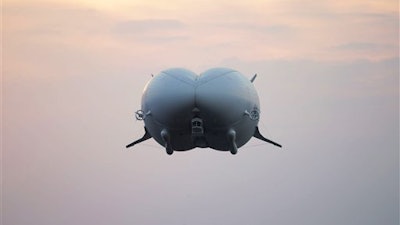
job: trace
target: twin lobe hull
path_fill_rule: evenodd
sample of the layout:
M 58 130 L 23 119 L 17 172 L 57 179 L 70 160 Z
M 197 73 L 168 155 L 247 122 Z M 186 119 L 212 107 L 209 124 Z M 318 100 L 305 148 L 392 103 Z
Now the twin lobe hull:
M 258 116 L 254 117 L 254 114 L 259 114 L 259 100 L 253 84 L 237 71 L 231 69 L 221 68 L 210 69 L 199 75 L 188 70 L 176 68 L 163 71 L 152 79 L 146 86 L 142 98 L 142 111 L 145 115 L 144 120 L 146 129 L 155 140 L 163 146 L 167 145 L 175 151 L 183 151 L 198 147 L 209 147 L 218 150 L 228 151 L 234 148 L 233 141 L 237 149 L 247 142 L 253 135 L 258 122 Z
M 153 137 L 160 145 L 164 146 L 169 155 L 176 151 L 183 151 L 192 149 L 196 147 L 207 148 L 224 151 L 229 151 L 235 155 L 238 149 L 249 141 L 252 136 L 280 147 L 280 145 L 267 139 L 260 134 L 257 126 L 260 114 L 259 99 L 256 91 L 252 83 L 256 76 L 249 80 L 237 71 L 226 68 L 216 68 L 208 70 L 199 75 L 183 68 L 176 68 L 163 71 L 152 79 L 146 86 L 143 93 L 141 110 L 136 113 L 137 119 L 145 121 L 145 133 L 143 137 L 127 146 L 127 148 Z

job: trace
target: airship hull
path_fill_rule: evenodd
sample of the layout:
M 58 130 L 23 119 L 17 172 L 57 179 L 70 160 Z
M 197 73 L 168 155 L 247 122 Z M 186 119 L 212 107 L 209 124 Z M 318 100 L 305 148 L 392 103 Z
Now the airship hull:
M 171 155 L 173 151 L 186 151 L 197 147 L 204 148 L 210 148 L 222 151 L 230 151 L 235 155 L 238 149 L 246 144 L 258 131 L 257 127 L 260 113 L 259 99 L 252 81 L 255 79 L 249 80 L 237 71 L 227 68 L 216 68 L 210 69 L 198 75 L 188 70 L 180 68 L 173 68 L 162 72 L 151 79 L 145 87 L 143 92 L 141 110 L 139 110 L 139 118 L 144 120 L 146 134 L 143 138 L 147 139 L 151 137 L 167 149 L 167 153 Z

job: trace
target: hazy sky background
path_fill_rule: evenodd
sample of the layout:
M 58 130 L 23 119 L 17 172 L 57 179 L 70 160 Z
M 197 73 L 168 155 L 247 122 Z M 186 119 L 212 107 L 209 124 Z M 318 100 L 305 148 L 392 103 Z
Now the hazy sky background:
M 2 196 L 2 225 L 71 225 L 90 224 L 105 225 L 158 224 L 297 225 L 399 225 L 399 6 L 397 0 L 322 0 L 281 1 L 277 0 L 131 1 L 82 0 L 78 1 L 4 0 L 2 4 Z M 143 135 L 143 124 L 134 120 L 134 111 L 139 109 L 142 90 L 151 75 L 170 67 L 184 67 L 199 74 L 210 67 L 233 67 L 250 78 L 255 72 L 259 75 L 255 83 L 261 102 L 261 132 L 284 146 L 283 150 L 253 139 L 235 155 L 206 149 L 197 149 L 168 156 L 152 139 L 127 151 L 124 146 Z

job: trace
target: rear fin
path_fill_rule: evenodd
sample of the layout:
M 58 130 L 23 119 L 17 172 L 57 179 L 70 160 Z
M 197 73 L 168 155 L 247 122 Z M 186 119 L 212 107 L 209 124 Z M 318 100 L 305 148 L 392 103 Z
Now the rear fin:
M 257 76 L 257 74 L 255 74 L 251 79 L 250 81 L 253 83 Z
M 126 148 L 127 148 L 131 147 L 135 145 L 151 138 L 152 138 L 152 137 L 148 131 L 147 131 L 146 127 L 144 127 L 145 131 L 145 133 L 142 138 L 139 139 L 126 146 Z
M 279 144 L 264 137 L 260 132 L 258 126 L 257 126 L 253 135 L 253 137 L 257 138 L 261 140 L 269 143 L 279 147 L 282 148 L 282 145 Z

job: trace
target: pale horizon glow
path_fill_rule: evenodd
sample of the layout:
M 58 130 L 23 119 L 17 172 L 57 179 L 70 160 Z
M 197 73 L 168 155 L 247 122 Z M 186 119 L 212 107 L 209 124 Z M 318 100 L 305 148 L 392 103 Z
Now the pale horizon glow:
M 198 59 L 208 58 L 215 63 L 223 57 L 239 57 L 245 61 L 272 59 L 305 59 L 331 61 L 340 61 L 365 59 L 374 61 L 395 57 L 398 53 L 398 20 L 397 22 L 398 1 L 352 1 L 344 2 L 328 1 L 321 3 L 308 2 L 254 1 L 191 1 L 170 1 L 166 2 L 152 1 L 70 1 L 63 3 L 59 1 L 49 1 L 42 3 L 43 13 L 34 9 L 40 5 L 31 1 L 5 2 L 5 30 L 11 35 L 22 30 L 34 32 L 40 27 L 42 33 L 41 38 L 61 38 L 53 36 L 55 31 L 64 36 L 60 40 L 74 43 L 95 48 L 117 47 L 144 48 L 149 52 L 159 52 L 165 50 L 164 42 L 174 46 L 179 50 L 175 53 L 177 57 L 187 58 L 190 52 L 203 50 Z M 22 9 L 24 4 L 30 6 L 17 15 L 12 10 Z M 57 13 L 67 13 L 72 12 L 71 17 L 62 18 Z M 53 24 L 48 20 L 47 14 L 56 18 Z M 209 56 L 207 48 L 213 49 L 213 54 Z M 29 20 L 24 19 L 30 14 L 34 16 Z M 69 26 L 79 21 L 83 21 L 75 26 Z M 74 41 L 84 39 L 81 43 Z M 58 31 L 57 26 L 64 28 Z M 35 38 L 32 34 L 28 39 Z M 90 37 L 87 41 L 84 37 Z M 13 21 L 12 25 L 7 23 Z

